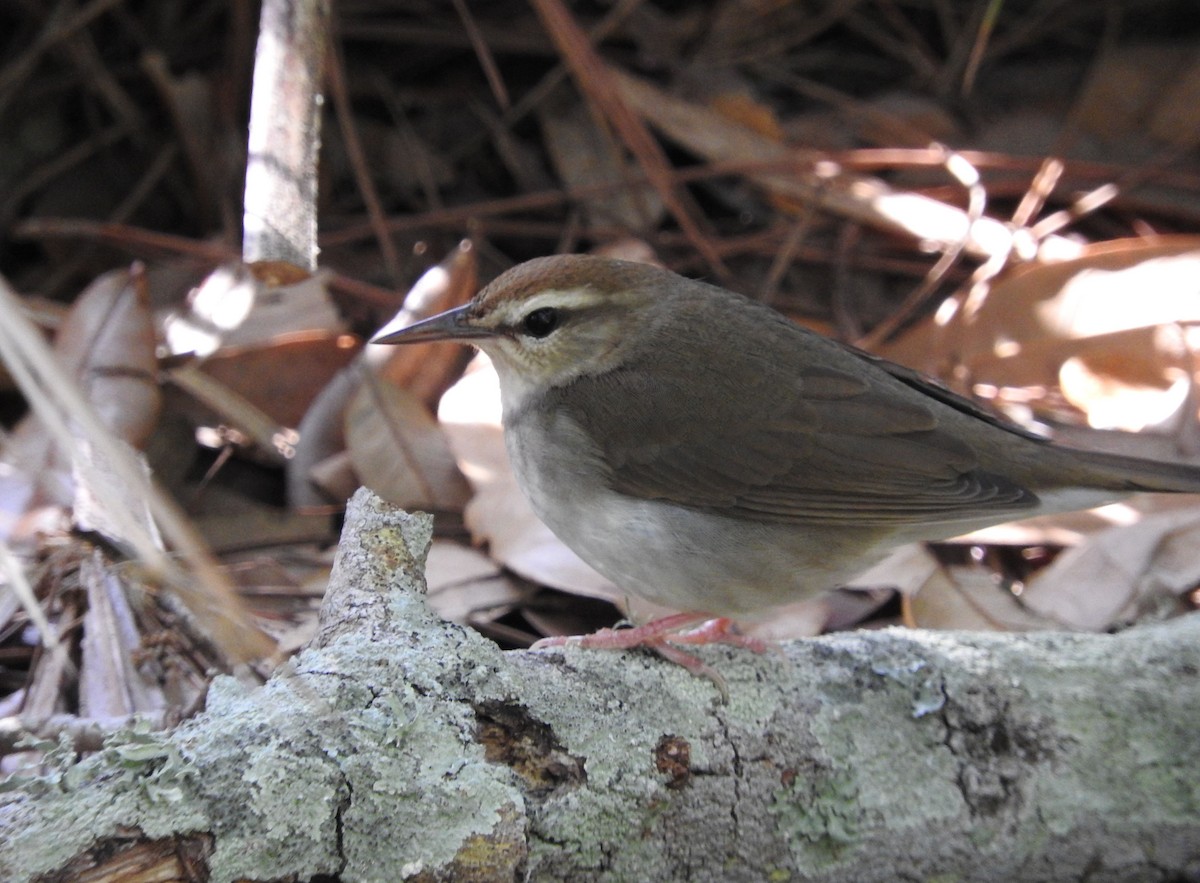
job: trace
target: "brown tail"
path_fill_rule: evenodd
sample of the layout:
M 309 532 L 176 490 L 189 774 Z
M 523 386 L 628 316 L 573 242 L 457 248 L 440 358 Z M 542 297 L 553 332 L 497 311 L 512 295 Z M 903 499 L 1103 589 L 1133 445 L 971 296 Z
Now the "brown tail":
M 1164 462 L 1101 452 L 1059 448 L 1074 458 L 1080 473 L 1064 475 L 1065 484 L 1077 484 L 1106 489 L 1133 492 L 1200 493 L 1200 466 L 1178 463 Z M 1073 472 L 1068 466 L 1067 473 Z

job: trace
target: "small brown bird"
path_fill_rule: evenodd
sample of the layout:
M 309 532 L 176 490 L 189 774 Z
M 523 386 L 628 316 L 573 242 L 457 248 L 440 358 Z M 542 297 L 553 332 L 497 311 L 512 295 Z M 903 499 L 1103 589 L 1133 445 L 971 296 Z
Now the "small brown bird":
M 385 328 L 373 342 L 394 344 L 452 339 L 477 346 L 492 358 L 500 380 L 507 448 L 518 483 L 545 524 L 594 569 L 634 596 L 702 616 L 744 617 L 833 588 L 904 542 L 943 538 L 1030 515 L 1087 508 L 1135 491 L 1200 493 L 1200 468 L 1063 448 L 1025 433 L 909 370 L 827 339 L 738 294 L 647 265 L 586 256 L 557 256 L 530 261 L 504 273 L 464 306 L 400 330 Z M 592 645 L 661 644 L 663 633 L 683 618 L 619 639 L 593 640 Z

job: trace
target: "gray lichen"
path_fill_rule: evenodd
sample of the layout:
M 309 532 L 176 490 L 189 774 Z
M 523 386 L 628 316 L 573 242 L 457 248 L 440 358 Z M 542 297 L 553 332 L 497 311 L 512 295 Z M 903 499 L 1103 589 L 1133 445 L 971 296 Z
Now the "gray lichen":
M 962 880 L 1063 880 L 1088 869 L 1095 879 L 1164 879 L 1200 864 L 1199 622 L 1196 618 L 1116 636 L 934 634 L 901 630 L 835 636 L 788 646 L 788 660 L 726 648 L 702 650 L 729 683 L 727 705 L 710 682 L 647 655 L 579 650 L 503 653 L 477 634 L 438 620 L 424 604 L 421 569 L 430 534 L 430 519 L 398 512 L 362 491 L 353 499 L 318 634 L 311 646 L 261 688 L 247 689 L 227 677 L 214 683 L 206 711 L 171 734 L 124 733 L 82 764 L 64 756 L 55 777 L 23 783 L 0 801 L 0 878 L 19 881 L 54 871 L 70 856 L 134 827 L 150 838 L 206 832 L 214 837 L 209 867 L 214 881 L 338 875 L 343 880 L 888 880 L 954 874 Z

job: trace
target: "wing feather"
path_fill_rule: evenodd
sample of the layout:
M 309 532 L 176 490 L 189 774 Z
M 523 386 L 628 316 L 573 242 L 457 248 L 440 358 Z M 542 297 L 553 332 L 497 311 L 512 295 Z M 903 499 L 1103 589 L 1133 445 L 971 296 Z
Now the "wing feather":
M 864 525 L 962 519 L 1032 507 L 1038 502 L 1035 494 L 1003 476 L 984 470 L 970 447 L 939 423 L 938 411 L 955 405 L 945 390 L 914 397 L 923 387 L 911 376 L 895 376 L 869 357 L 798 327 L 770 310 L 729 309 L 727 299 L 708 299 L 703 323 L 656 323 L 646 329 L 653 341 L 637 371 L 622 368 L 574 380 L 569 389 L 548 392 L 550 407 L 564 411 L 600 443 L 611 487 L 618 492 L 713 512 L 780 522 L 849 521 Z M 727 340 L 762 339 L 762 347 L 731 354 L 721 329 L 728 332 Z M 707 287 L 697 283 L 697 301 L 705 301 Z M 714 322 L 712 312 L 728 307 Z M 719 404 L 707 413 L 704 402 Z M 702 397 L 688 394 L 699 386 Z

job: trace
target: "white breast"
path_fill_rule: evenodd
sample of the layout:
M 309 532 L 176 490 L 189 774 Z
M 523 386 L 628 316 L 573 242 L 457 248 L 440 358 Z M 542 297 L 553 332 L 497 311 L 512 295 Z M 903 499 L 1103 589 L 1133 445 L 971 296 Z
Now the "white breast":
M 631 594 L 668 607 L 716 615 L 743 615 L 821 593 L 883 554 L 871 548 L 874 535 L 843 526 L 833 531 L 817 527 L 771 524 L 728 518 L 655 500 L 636 499 L 612 491 L 594 445 L 566 415 L 518 416 L 506 428 L 506 441 L 514 472 L 537 515 L 561 540 L 601 574 Z

